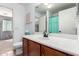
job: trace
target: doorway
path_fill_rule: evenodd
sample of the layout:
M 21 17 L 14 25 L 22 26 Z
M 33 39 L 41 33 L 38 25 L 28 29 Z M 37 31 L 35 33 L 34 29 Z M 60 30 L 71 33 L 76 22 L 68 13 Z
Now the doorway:
M 8 7 L 0 6 L 0 56 L 4 56 L 13 55 L 13 49 L 12 45 L 13 39 L 13 22 L 12 9 L 6 8 Z

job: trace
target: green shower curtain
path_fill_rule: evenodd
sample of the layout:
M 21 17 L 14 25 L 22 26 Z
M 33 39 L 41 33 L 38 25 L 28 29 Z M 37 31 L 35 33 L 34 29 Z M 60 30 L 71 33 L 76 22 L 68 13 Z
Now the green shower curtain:
M 49 21 L 48 26 L 49 29 L 48 30 L 49 33 L 58 33 L 59 31 L 59 20 L 58 16 L 51 16 L 53 17 L 49 17 Z

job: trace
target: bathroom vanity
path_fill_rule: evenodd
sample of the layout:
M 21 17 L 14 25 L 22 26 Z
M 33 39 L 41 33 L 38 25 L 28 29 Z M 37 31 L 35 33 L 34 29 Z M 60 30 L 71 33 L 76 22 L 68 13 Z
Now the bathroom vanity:
M 74 39 L 74 40 L 60 37 L 56 37 L 50 36 L 47 38 L 45 38 L 41 35 L 43 34 L 40 34 L 36 35 L 38 34 L 35 34 L 31 35 L 27 35 L 23 36 L 23 55 L 26 56 L 68 56 L 79 55 L 78 41 Z

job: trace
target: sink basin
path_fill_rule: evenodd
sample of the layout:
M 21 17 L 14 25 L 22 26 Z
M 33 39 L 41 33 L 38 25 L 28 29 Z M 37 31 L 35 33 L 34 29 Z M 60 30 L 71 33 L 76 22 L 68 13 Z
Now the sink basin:
M 39 37 L 39 39 L 48 40 L 49 40 L 49 37 Z

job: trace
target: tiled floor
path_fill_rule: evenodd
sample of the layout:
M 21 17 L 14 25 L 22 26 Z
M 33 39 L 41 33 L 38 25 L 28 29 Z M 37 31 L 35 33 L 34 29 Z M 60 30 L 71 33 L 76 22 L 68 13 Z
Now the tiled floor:
M 10 40 L 0 40 L 0 56 L 12 56 L 13 54 L 13 48 L 12 43 L 12 39 L 8 39 Z
M 0 56 L 14 56 L 13 51 L 6 51 L 6 52 L 1 54 Z

